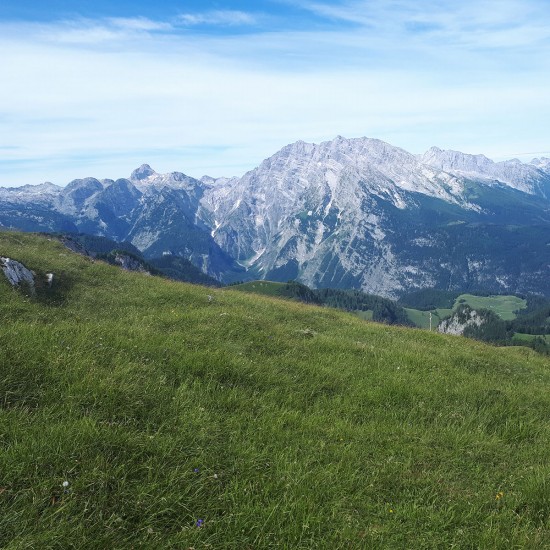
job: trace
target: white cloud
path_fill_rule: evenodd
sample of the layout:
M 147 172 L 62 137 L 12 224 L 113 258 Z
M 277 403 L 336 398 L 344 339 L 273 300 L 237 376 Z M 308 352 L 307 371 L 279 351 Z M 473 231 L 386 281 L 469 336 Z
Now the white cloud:
M 182 24 L 191 26 L 198 25 L 230 26 L 249 25 L 254 25 L 257 21 L 256 17 L 250 13 L 233 10 L 213 10 L 201 13 L 182 14 L 177 18 Z
M 154 21 L 150 19 L 142 17 L 126 18 L 117 18 L 110 18 L 106 20 L 115 27 L 132 31 L 168 31 L 173 29 L 173 25 L 169 23 L 165 22 Z
M 3 34 L 4 42 L 10 39 L 24 47 L 37 47 L 42 43 L 74 45 L 81 45 L 93 48 L 99 45 L 116 45 L 120 48 L 120 43 L 138 40 L 158 36 L 158 33 L 168 33 L 174 30 L 173 25 L 167 22 L 159 22 L 144 18 L 108 18 L 100 20 L 83 19 L 59 21 L 54 24 L 35 23 L 5 24 L 0 23 L 0 29 Z

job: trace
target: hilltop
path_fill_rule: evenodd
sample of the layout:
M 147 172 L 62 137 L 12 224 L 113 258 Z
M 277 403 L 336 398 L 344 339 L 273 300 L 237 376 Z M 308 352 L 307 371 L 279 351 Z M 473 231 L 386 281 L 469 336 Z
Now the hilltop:
M 53 272 L 53 286 L 37 286 L 34 297 L 12 287 L 0 272 L 0 547 L 156 548 L 540 548 L 550 545 L 550 419 L 550 366 L 548 360 L 527 349 L 496 348 L 462 338 L 367 322 L 341 311 L 223 288 L 208 288 L 123 270 L 71 252 L 54 239 L 19 233 L 0 233 L 0 255 L 19 261 L 39 277 Z

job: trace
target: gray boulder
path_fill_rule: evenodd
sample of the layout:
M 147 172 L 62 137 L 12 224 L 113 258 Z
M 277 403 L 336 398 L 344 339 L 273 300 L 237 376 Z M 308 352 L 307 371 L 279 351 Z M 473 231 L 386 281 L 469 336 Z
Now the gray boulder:
M 0 267 L 11 285 L 14 286 L 19 286 L 23 283 L 27 284 L 33 293 L 34 292 L 35 286 L 34 274 L 21 263 L 6 257 L 0 257 Z

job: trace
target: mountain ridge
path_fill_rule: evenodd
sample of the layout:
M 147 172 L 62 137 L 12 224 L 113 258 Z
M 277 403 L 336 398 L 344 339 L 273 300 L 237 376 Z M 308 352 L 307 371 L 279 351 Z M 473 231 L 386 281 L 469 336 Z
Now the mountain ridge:
M 225 282 L 244 278 L 297 279 L 312 287 L 354 288 L 391 297 L 412 289 L 434 286 L 446 289 L 461 285 L 463 289 L 488 283 L 492 290 L 548 292 L 543 282 L 550 263 L 544 242 L 550 242 L 550 163 L 544 157 L 525 164 L 515 160 L 496 163 L 482 155 L 471 155 L 432 147 L 422 155 L 414 155 L 375 138 L 348 138 L 340 137 L 317 144 L 300 141 L 288 145 L 239 178 L 193 178 L 178 171 L 159 175 L 146 163 L 134 170 L 130 177 L 114 181 L 89 178 L 72 181 L 64 188 L 47 184 L 0 190 L 0 224 L 30 230 L 76 230 L 132 242 L 146 257 L 159 256 L 166 252 L 188 259 L 206 273 Z M 521 249 L 527 265 L 514 266 L 512 260 Z M 532 243 L 535 231 L 543 243 Z M 462 246 L 466 239 L 472 242 L 470 248 Z M 507 252 L 506 242 L 514 243 Z
M 299 148 L 305 151 L 333 144 L 342 143 L 365 142 L 376 143 L 404 153 L 408 156 L 415 157 L 423 163 L 434 167 L 441 162 L 441 156 L 469 163 L 477 161 L 481 170 L 475 175 L 480 176 L 484 174 L 488 165 L 498 168 L 508 166 L 519 166 L 523 172 L 528 172 L 531 168 L 543 171 L 550 171 L 550 158 L 544 157 L 534 157 L 530 162 L 523 162 L 516 158 L 500 161 L 494 161 L 483 154 L 470 154 L 451 149 L 442 149 L 437 146 L 431 146 L 426 152 L 419 154 L 413 154 L 400 147 L 395 146 L 376 138 L 363 137 L 355 138 L 348 138 L 338 135 L 332 140 L 323 141 L 318 144 L 299 140 L 282 147 L 278 152 L 262 161 L 259 166 L 269 161 L 278 155 L 288 150 Z M 234 176 L 228 177 L 224 176 L 216 177 L 205 175 L 199 178 L 194 178 L 178 172 L 170 172 L 166 174 L 158 174 L 149 164 L 145 163 L 134 170 L 128 178 L 121 178 L 135 182 L 155 176 L 165 177 L 171 174 L 180 174 L 190 179 L 204 183 L 213 184 L 217 182 L 225 183 L 229 180 L 235 180 L 240 179 L 256 169 L 250 170 L 240 177 Z M 43 192 L 47 190 L 60 191 L 80 179 L 74 179 L 65 186 L 52 183 L 47 181 L 39 184 L 27 184 L 16 187 L 0 187 L 0 192 L 4 191 L 23 192 L 28 191 Z M 449 171 L 461 171 L 460 167 L 449 166 Z M 110 182 L 114 180 L 105 179 L 96 181 Z M 505 180 L 500 183 L 510 183 Z

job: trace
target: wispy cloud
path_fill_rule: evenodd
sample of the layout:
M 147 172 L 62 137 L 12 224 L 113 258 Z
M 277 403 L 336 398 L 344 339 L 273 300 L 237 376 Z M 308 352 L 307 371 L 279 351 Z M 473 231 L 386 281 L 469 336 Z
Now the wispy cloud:
M 121 42 L 130 42 L 138 40 L 159 38 L 163 35 L 178 35 L 188 28 L 203 27 L 248 27 L 256 25 L 259 21 L 259 16 L 241 11 L 210 11 L 201 13 L 183 14 L 166 21 L 158 21 L 143 17 L 133 17 L 129 18 L 115 17 L 97 19 L 83 18 L 57 21 L 53 23 L 31 22 L 7 25 L 0 22 L 0 26 L 6 31 L 6 36 L 19 34 L 23 28 L 30 38 L 29 43 L 44 41 L 54 43 L 78 44 L 92 46 L 96 45 L 116 44 L 119 48 Z
M 64 20 L 51 23 L 26 22 L 15 24 L 0 24 L 0 28 L 4 34 L 5 39 L 10 38 L 21 42 L 21 32 L 25 33 L 24 45 L 29 46 L 40 43 L 55 43 L 71 45 L 87 45 L 92 48 L 96 45 L 125 42 L 133 40 L 137 40 L 160 34 L 173 32 L 174 28 L 170 22 L 156 21 L 144 18 L 106 18 L 97 20 L 93 19 L 80 18 L 75 20 Z
M 106 21 L 114 27 L 117 28 L 132 31 L 145 31 L 149 32 L 160 31 L 168 31 L 173 30 L 173 26 L 170 22 L 154 21 L 145 17 L 123 18 L 117 17 L 119 18 L 108 18 Z
M 349 0 L 344 2 L 303 2 L 302 7 L 317 15 L 384 32 L 390 35 L 398 34 L 403 38 L 421 35 L 423 39 L 446 40 L 445 44 L 478 47 L 513 48 L 519 45 L 536 44 L 550 37 L 548 6 L 546 2 L 534 1 L 520 2 L 516 0 L 483 0 L 475 2 L 468 0 L 452 3 L 430 0 L 415 2 L 404 0 Z
M 224 26 L 245 26 L 257 24 L 257 16 L 247 12 L 232 10 L 213 10 L 201 13 L 193 13 L 181 14 L 178 18 L 178 22 L 184 25 L 190 26 L 201 25 Z

